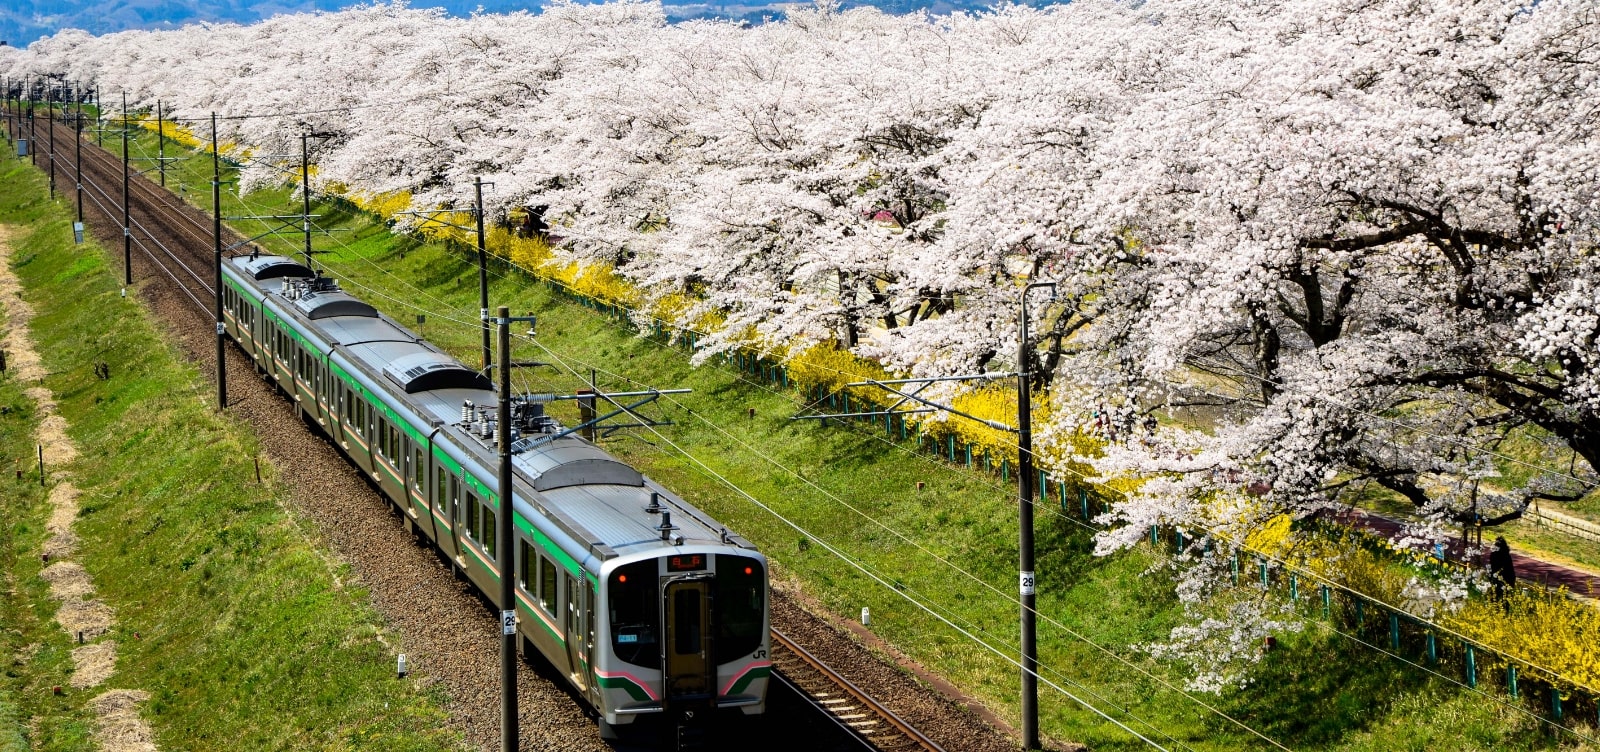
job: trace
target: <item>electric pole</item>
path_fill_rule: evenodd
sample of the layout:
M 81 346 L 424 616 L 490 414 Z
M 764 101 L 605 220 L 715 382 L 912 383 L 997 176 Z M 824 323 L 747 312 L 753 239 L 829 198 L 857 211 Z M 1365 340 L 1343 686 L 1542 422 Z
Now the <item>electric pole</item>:
M 223 311 L 222 238 L 222 221 L 220 211 L 221 184 L 217 116 L 214 111 L 211 115 L 211 136 L 213 171 L 212 185 L 214 253 L 215 262 L 214 275 L 216 326 L 216 363 L 219 412 L 227 407 L 225 345 L 225 323 Z
M 127 96 L 124 90 L 122 97 L 122 126 L 121 131 L 123 160 L 122 183 L 124 247 L 125 286 L 131 286 L 132 282 L 131 261 L 131 247 L 132 243 L 131 228 L 131 216 L 129 200 L 129 161 Z
M 491 361 L 490 333 L 488 317 L 488 282 L 486 264 L 486 253 L 483 198 L 483 182 L 480 175 L 475 177 L 476 242 L 479 270 L 480 313 L 482 332 L 482 367 L 487 368 Z
M 309 166 L 309 139 L 314 138 L 324 139 L 333 137 L 333 133 L 308 132 L 302 135 L 302 178 L 303 210 L 302 219 L 304 235 L 304 246 L 305 264 L 308 269 L 312 269 L 312 243 L 311 239 L 312 231 L 310 209 Z
M 1029 344 L 1027 296 L 1031 290 L 1041 287 L 1055 288 L 1055 282 L 1032 283 L 1025 287 L 1021 297 L 1020 338 L 1018 356 L 1018 435 L 1019 457 L 1018 477 L 1019 489 L 1019 590 L 1021 605 L 1021 710 L 1023 729 L 1023 750 L 1033 750 L 1039 748 L 1037 697 L 1036 590 L 1036 574 L 1034 568 L 1034 476 L 1031 431 L 1031 387 L 1029 370 L 1033 359 Z
M 56 194 L 56 177 L 54 143 L 53 92 L 47 87 L 44 92 L 46 100 L 46 119 L 48 138 L 48 144 L 47 161 L 49 165 L 49 194 L 52 202 Z
M 162 102 L 158 99 L 156 109 L 157 115 L 158 155 L 157 160 L 161 186 L 166 188 L 165 162 L 164 151 L 164 127 L 163 106 Z
M 83 102 L 81 97 L 74 97 L 78 99 L 77 106 L 77 115 L 75 123 L 75 178 L 77 221 L 81 224 L 84 220 L 82 167 L 81 162 L 82 147 L 83 115 Z
M 512 367 L 510 325 L 514 321 L 532 321 L 531 317 L 511 319 L 508 307 L 500 306 L 497 319 L 500 357 L 498 367 L 499 382 L 497 432 L 499 456 L 498 483 L 500 522 L 497 528 L 496 558 L 501 572 L 499 594 L 501 610 L 501 696 L 502 752 L 519 752 L 519 730 L 517 712 L 516 656 L 517 629 L 514 584 L 516 576 L 514 571 L 515 554 L 512 453 L 511 383 L 510 372 Z M 581 639 L 580 635 L 570 635 L 569 639 Z

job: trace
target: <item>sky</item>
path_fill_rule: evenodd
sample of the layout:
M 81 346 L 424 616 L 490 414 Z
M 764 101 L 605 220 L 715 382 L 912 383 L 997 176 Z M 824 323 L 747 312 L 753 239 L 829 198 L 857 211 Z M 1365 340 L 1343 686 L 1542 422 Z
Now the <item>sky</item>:
M 334 10 L 356 4 L 350 0 L 0 0 L 0 41 L 20 47 L 65 28 L 79 28 L 98 35 L 122 30 L 170 28 L 201 21 L 227 21 L 247 23 L 278 14 L 316 10 Z M 662 0 L 671 21 L 710 17 L 742 19 L 755 23 L 781 16 L 786 3 L 778 0 Z M 993 0 L 851 0 L 843 5 L 873 5 L 895 14 L 925 9 L 937 13 L 992 6 Z M 539 8 L 539 0 L 412 0 L 411 7 L 442 7 L 453 15 L 466 15 L 480 8 L 487 13 Z

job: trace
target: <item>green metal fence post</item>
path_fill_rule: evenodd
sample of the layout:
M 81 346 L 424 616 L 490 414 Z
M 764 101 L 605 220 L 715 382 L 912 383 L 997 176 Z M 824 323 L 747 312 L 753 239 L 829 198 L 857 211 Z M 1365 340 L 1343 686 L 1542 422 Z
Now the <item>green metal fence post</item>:
M 1290 594 L 1292 602 L 1297 603 L 1299 594 L 1298 591 L 1298 580 L 1297 573 L 1291 573 L 1290 580 Z
M 1391 649 L 1398 652 L 1400 648 L 1400 639 L 1399 614 L 1392 612 L 1389 615 L 1390 637 Z
M 1364 624 L 1364 599 L 1357 595 L 1355 601 L 1357 618 L 1356 622 L 1358 630 Z
M 1515 665 L 1508 665 L 1507 670 L 1507 684 L 1509 696 L 1516 700 L 1519 696 L 1517 670 Z
M 1552 708 L 1553 717 L 1555 721 L 1560 722 L 1563 718 L 1563 709 L 1560 689 L 1552 684 L 1551 688 Z
M 1429 665 L 1437 664 L 1438 659 L 1437 654 L 1436 636 L 1431 630 L 1426 634 L 1427 658 Z
M 1331 618 L 1331 587 L 1325 584 L 1321 586 L 1323 607 L 1323 618 Z
M 965 445 L 964 454 L 966 467 L 970 469 L 973 465 L 973 455 L 971 442 L 970 442 Z
M 1269 586 L 1269 575 L 1268 562 L 1263 559 L 1259 563 L 1261 587 L 1266 590 Z
M 1086 487 L 1080 487 L 1079 491 L 1082 514 L 1085 521 L 1090 520 L 1088 495 Z
M 1465 663 L 1466 683 L 1471 688 L 1476 688 L 1477 684 L 1477 677 L 1475 655 L 1475 646 L 1468 644 L 1464 646 L 1465 648 Z
M 1157 525 L 1150 525 L 1150 542 L 1153 546 L 1158 544 L 1159 529 Z
M 1230 564 L 1231 568 L 1232 582 L 1233 586 L 1237 586 L 1239 581 L 1239 565 L 1237 552 L 1235 551 L 1232 555 Z
M 1002 458 L 1001 467 L 1001 477 L 1003 482 L 1008 481 L 1009 479 L 1009 472 L 1008 461 Z

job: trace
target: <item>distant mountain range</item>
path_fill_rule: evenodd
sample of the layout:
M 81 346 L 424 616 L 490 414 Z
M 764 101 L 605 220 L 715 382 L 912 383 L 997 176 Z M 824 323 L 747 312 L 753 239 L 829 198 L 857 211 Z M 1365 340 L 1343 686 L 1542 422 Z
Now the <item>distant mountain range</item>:
M 66 28 L 80 28 L 96 35 L 131 29 L 173 28 L 198 21 L 251 23 L 277 14 L 321 10 L 335 10 L 355 4 L 347 0 L 7 0 L 0 4 L 0 41 L 19 47 Z M 782 18 L 785 9 L 798 3 L 753 1 L 745 3 L 696 2 L 692 0 L 663 0 L 670 20 L 679 21 L 701 18 L 725 18 L 759 23 Z M 871 2 L 849 1 L 845 7 L 872 5 L 892 14 L 926 10 L 940 14 L 958 10 L 974 10 L 989 7 L 994 0 L 875 0 Z M 414 1 L 412 7 L 441 7 L 453 15 L 467 15 L 479 9 L 489 13 L 539 8 L 540 3 L 499 0 L 446 0 L 442 2 Z

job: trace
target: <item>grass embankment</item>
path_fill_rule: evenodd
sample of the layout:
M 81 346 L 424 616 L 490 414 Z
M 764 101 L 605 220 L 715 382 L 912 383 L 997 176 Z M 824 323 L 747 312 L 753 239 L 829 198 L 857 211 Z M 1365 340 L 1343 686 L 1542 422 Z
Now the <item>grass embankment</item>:
M 82 540 L 77 556 L 117 615 L 118 670 L 105 686 L 81 692 L 68 687 L 70 639 L 53 623 L 38 551 L 48 507 L 34 475 L 17 481 L 10 465 L 31 468 L 33 411 L 14 382 L 0 380 L 0 422 L 0 451 L 8 461 L 0 485 L 7 519 L 0 536 L 0 563 L 7 581 L 0 646 L 10 660 L 0 683 L 0 749 L 92 750 L 85 701 L 109 688 L 142 688 L 152 695 L 141 711 L 164 750 L 378 749 L 425 750 L 457 748 L 456 736 L 444 730 L 440 700 L 393 676 L 394 652 L 380 641 L 384 627 L 360 588 L 339 584 L 344 568 L 330 562 L 302 523 L 285 509 L 286 493 L 264 462 L 265 483 L 255 480 L 256 442 L 250 428 L 215 414 L 204 379 L 168 344 L 133 297 L 122 299 L 106 253 L 94 245 L 73 245 L 68 201 L 48 202 L 41 174 L 10 156 L 0 158 L 0 223 L 13 227 L 14 267 L 38 313 L 30 329 L 50 375 L 44 383 L 56 395 L 82 456 L 71 471 L 82 492 L 76 530 Z M 110 364 L 110 379 L 95 376 L 96 362 Z
M 683 352 L 641 337 L 521 276 L 495 271 L 490 303 L 539 314 L 538 343 L 520 343 L 516 359 L 562 360 L 577 368 L 600 368 L 602 386 L 691 387 L 695 393 L 665 400 L 645 412 L 676 421 L 654 433 L 636 428 L 607 440 L 607 446 L 758 543 L 777 563 L 776 571 L 850 619 L 870 606 L 874 631 L 1007 714 L 1016 714 L 1016 668 L 912 605 L 923 602 L 1008 654 L 1016 645 L 1015 506 L 1006 487 L 988 476 L 956 469 L 889 441 L 881 430 L 791 421 L 797 397 L 748 382 L 727 366 L 689 367 Z M 1150 571 L 1160 555 L 1153 548 L 1107 558 L 1093 557 L 1090 532 L 1065 516 L 1044 514 L 1038 524 L 1039 609 L 1047 616 L 1162 680 L 1151 679 L 1049 623 L 1040 623 L 1040 651 L 1046 679 L 1089 701 L 1168 748 L 1257 749 L 1265 744 L 1163 684 L 1182 681 L 1178 670 L 1145 657 L 1136 646 L 1163 638 L 1180 617 L 1168 580 Z M 1268 658 L 1256 685 L 1208 701 L 1291 748 L 1341 750 L 1450 749 L 1538 749 L 1556 746 L 1523 715 L 1319 629 L 1289 638 Z M 321 225 L 345 231 L 315 240 L 323 262 L 355 292 L 407 324 L 426 314 L 423 334 L 473 364 L 478 358 L 476 272 L 462 253 L 391 236 L 381 224 L 337 204 L 317 204 Z M 1042 725 L 1048 735 L 1107 749 L 1142 748 L 1124 732 L 1086 712 L 1047 685 L 1041 687 Z M 224 213 L 268 215 L 299 212 L 287 188 L 225 199 Z M 193 160 L 173 166 L 168 183 L 186 185 L 208 207 L 209 162 Z M 540 369 L 519 375 L 531 389 L 566 391 L 579 385 L 574 376 Z M 719 481 L 720 475 L 808 532 L 800 533 Z M 295 235 L 262 241 L 279 251 L 297 253 L 302 241 Z M 267 228 L 240 221 L 238 229 L 252 236 Z M 885 579 L 887 587 L 858 571 L 857 565 Z M 152 151 L 154 137 L 145 135 L 137 148 Z M 848 561 L 826 551 L 823 541 L 843 551 Z

